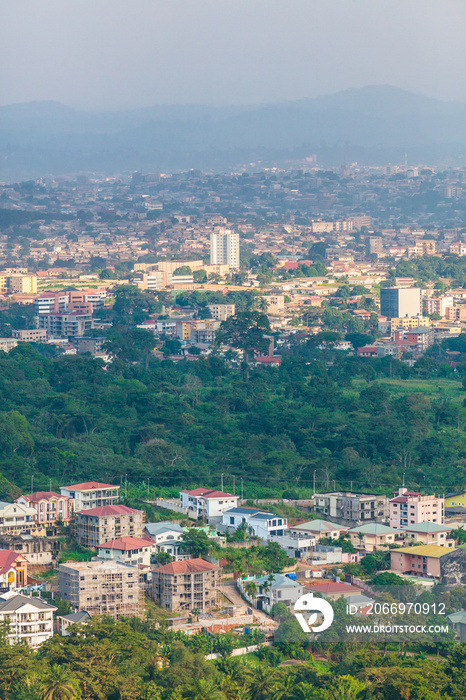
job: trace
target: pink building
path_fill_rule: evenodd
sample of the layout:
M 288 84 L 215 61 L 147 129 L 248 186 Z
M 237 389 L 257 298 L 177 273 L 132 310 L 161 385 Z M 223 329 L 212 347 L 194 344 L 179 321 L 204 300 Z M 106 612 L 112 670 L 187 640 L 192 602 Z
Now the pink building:
M 422 576 L 432 578 L 440 578 L 441 574 L 441 558 L 454 550 L 439 546 L 433 545 L 422 545 L 397 549 L 391 551 L 391 562 L 390 567 L 393 572 L 399 572 L 411 575 Z
M 433 495 L 422 496 L 420 493 L 407 491 L 403 487 L 398 490 L 398 495 L 389 501 L 390 523 L 390 527 L 397 529 L 405 528 L 411 525 L 423 522 L 430 522 L 440 524 L 444 524 L 444 498 Z
M 36 522 L 45 526 L 53 526 L 57 521 L 68 522 L 71 516 L 71 507 L 69 498 L 51 491 L 48 492 L 41 491 L 26 495 L 22 495 L 15 501 L 35 509 L 36 513 Z

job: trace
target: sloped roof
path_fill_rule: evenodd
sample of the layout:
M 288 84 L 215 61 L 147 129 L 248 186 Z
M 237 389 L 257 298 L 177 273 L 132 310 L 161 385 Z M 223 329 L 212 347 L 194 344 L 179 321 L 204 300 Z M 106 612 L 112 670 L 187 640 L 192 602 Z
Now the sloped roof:
M 323 532 L 337 530 L 346 530 L 347 528 L 341 526 L 322 519 L 315 519 L 317 520 L 306 521 L 308 522 L 299 523 L 292 528 L 297 529 L 307 530 L 313 532 Z
M 31 605 L 40 610 L 57 610 L 55 606 L 50 605 L 41 599 L 36 597 L 31 597 L 20 594 L 18 594 L 6 599 L 0 599 L 0 612 L 10 612 L 17 611 L 25 605 Z
M 422 556 L 438 558 L 448 553 L 455 551 L 455 548 L 443 547 L 436 545 L 419 545 L 419 546 L 400 548 L 391 551 L 394 553 L 399 553 Z
M 204 487 L 200 487 L 189 491 L 185 489 L 181 492 L 193 496 L 201 496 L 205 498 L 220 498 L 224 497 L 229 498 L 238 498 L 232 494 L 221 491 L 209 489 Z
M 12 550 L 0 550 L 0 573 L 6 572 L 10 570 L 13 564 L 18 558 L 23 561 L 27 561 L 25 557 L 19 553 Z
M 422 522 L 411 525 L 403 527 L 403 531 L 410 531 L 424 534 L 449 531 L 453 528 L 446 525 L 441 525 L 436 523 L 428 522 Z
M 369 535 L 380 535 L 391 534 L 399 531 L 387 526 L 380 523 L 368 523 L 363 525 L 353 528 L 348 531 L 351 533 L 359 533 Z
M 112 485 L 98 482 L 94 482 L 85 482 L 63 487 L 65 490 L 83 491 L 99 489 L 116 489 L 120 486 Z
M 220 568 L 214 564 L 199 558 L 196 559 L 184 560 L 169 563 L 156 569 L 156 573 L 165 573 L 174 575 L 179 574 L 201 573 L 214 570 Z
M 177 523 L 172 523 L 168 521 L 153 523 L 145 523 L 144 527 L 150 535 L 151 537 L 155 536 L 169 532 L 184 533 L 183 528 Z
M 90 509 L 79 511 L 77 511 L 77 514 L 82 515 L 87 515 L 96 517 L 100 517 L 114 515 L 119 515 L 140 513 L 141 511 L 133 509 L 129 507 L 119 504 L 114 505 L 102 506 Z
M 59 499 L 68 498 L 64 496 L 52 491 L 39 491 L 31 494 L 22 495 L 21 498 L 23 498 L 27 501 L 32 503 L 33 502 L 37 502 L 43 500 L 49 500 L 58 498 Z
M 104 549 L 112 549 L 124 551 L 129 551 L 145 547 L 152 546 L 154 543 L 152 539 L 148 538 L 141 538 L 129 536 L 124 536 L 119 538 L 113 539 L 97 546 L 97 548 Z

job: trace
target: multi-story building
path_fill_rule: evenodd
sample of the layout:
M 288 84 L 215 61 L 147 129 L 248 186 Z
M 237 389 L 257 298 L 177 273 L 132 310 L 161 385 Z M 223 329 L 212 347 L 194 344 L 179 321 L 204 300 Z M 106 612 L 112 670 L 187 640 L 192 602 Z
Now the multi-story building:
M 69 297 L 67 293 L 63 292 L 47 292 L 34 299 L 33 304 L 33 309 L 35 316 L 46 314 L 65 312 L 68 308 Z
M 446 317 L 447 309 L 453 307 L 453 296 L 442 296 L 442 297 L 426 299 L 424 301 L 424 305 L 426 314 L 438 313 L 442 317 Z
M 146 523 L 144 529 L 144 534 L 151 538 L 155 546 L 155 553 L 165 552 L 171 555 L 175 561 L 186 559 L 190 559 L 191 555 L 183 545 L 183 535 L 185 531 L 179 524 L 166 521 L 157 523 Z
M 378 237 L 374 236 L 370 236 L 366 238 L 366 256 L 373 255 L 382 256 L 384 252 L 383 245 L 383 241 L 382 237 L 378 236 Z
M 2 351 L 8 353 L 18 345 L 18 341 L 14 338 L 0 338 L 0 351 Z
M 230 317 L 235 315 L 235 304 L 211 304 L 207 306 L 210 311 L 213 318 L 217 320 L 223 321 Z
M 457 550 L 429 544 L 396 549 L 392 550 L 390 554 L 391 561 L 390 566 L 391 570 L 395 572 L 399 572 L 413 576 L 425 577 L 440 580 L 442 572 L 442 559 L 449 556 Z
M 0 534 L 19 535 L 23 534 L 28 535 L 43 534 L 44 526 L 40 526 L 35 522 L 36 512 L 33 507 L 17 503 L 11 503 L 0 501 Z
M 210 263 L 213 265 L 218 264 L 222 265 L 227 264 L 232 269 L 239 269 L 240 265 L 240 257 L 239 234 L 227 229 L 219 229 L 219 231 L 211 233 L 210 242 Z
M 47 338 L 47 333 L 45 329 L 30 329 L 18 330 L 14 329 L 16 330 L 12 330 L 12 337 L 19 341 L 26 342 L 46 342 Z
M 136 510 L 120 504 L 103 506 L 75 512 L 74 536 L 78 543 L 86 547 L 94 548 L 107 541 L 127 536 L 141 538 L 142 534 L 144 517 L 143 511 Z
M 423 495 L 417 492 L 411 492 L 402 487 L 398 491 L 394 498 L 389 500 L 390 518 L 390 527 L 399 529 L 422 522 L 430 522 L 442 525 L 444 522 L 444 498 L 439 496 L 431 495 Z
M 15 502 L 34 508 L 36 515 L 35 519 L 37 524 L 42 524 L 46 527 L 50 527 L 55 525 L 57 521 L 65 523 L 69 522 L 71 518 L 71 505 L 70 498 L 53 492 L 47 492 L 41 491 L 30 494 L 20 496 Z
M 9 278 L 9 291 L 12 293 L 29 294 L 33 294 L 37 293 L 37 277 L 34 275 L 11 275 Z
M 8 622 L 10 627 L 8 638 L 10 644 L 25 643 L 35 649 L 53 636 L 54 630 L 53 614 L 57 608 L 36 597 L 31 597 L 19 594 L 6 593 L 0 596 L 0 622 Z
M 76 348 L 77 353 L 84 353 L 88 352 L 92 354 L 95 354 L 101 351 L 105 341 L 105 339 L 103 336 L 95 337 L 88 337 L 85 336 L 81 337 L 74 337 L 74 344 Z
M 314 496 L 314 506 L 317 511 L 331 518 L 344 525 L 353 526 L 367 522 L 382 522 L 388 520 L 389 512 L 388 497 L 371 494 L 359 494 L 347 492 L 332 492 L 328 493 L 316 493 Z
M 92 313 L 76 311 L 59 313 L 43 313 L 36 316 L 36 323 L 38 328 L 46 330 L 48 335 L 56 337 L 66 337 L 70 339 L 80 336 L 85 336 L 87 332 L 93 328 L 93 320 Z
M 267 309 L 268 313 L 272 314 L 278 312 L 284 311 L 285 307 L 284 295 L 268 295 L 264 298 L 267 304 Z
M 419 544 L 433 544 L 438 546 L 455 547 L 455 540 L 449 537 L 452 530 L 451 526 L 443 525 L 431 522 L 422 522 L 417 524 L 407 526 L 402 529 L 406 542 L 416 542 Z
M 466 243 L 463 243 L 458 241 L 451 244 L 449 248 L 449 252 L 452 254 L 462 256 L 466 255 Z
M 268 542 L 272 536 L 283 536 L 284 532 L 287 527 L 287 518 L 273 513 L 250 507 L 234 507 L 224 512 L 222 516 L 222 525 L 229 530 L 233 531 L 244 524 L 249 527 L 252 535 Z
M 362 549 L 367 552 L 371 552 L 388 546 L 395 543 L 396 530 L 380 523 L 369 523 L 350 529 L 348 533 L 351 542 L 356 549 Z
M 156 603 L 165 609 L 177 612 L 191 612 L 194 608 L 203 613 L 217 606 L 218 600 L 219 567 L 202 559 L 191 559 L 182 561 L 172 562 L 156 569 L 152 573 L 152 595 Z
M 91 615 L 104 615 L 117 619 L 123 616 L 140 616 L 140 592 L 139 573 L 138 568 L 114 561 L 99 561 L 87 562 L 68 562 L 59 566 L 59 595 L 61 599 L 68 601 L 75 611 L 85 610 Z
M 103 506 L 115 505 L 119 500 L 119 486 L 96 482 L 84 482 L 61 488 L 61 494 L 74 500 L 74 511 L 81 511 Z
M 27 574 L 28 560 L 20 553 L 10 549 L 2 549 L 0 552 L 0 591 L 22 589 L 27 583 Z
M 98 558 L 105 560 L 117 561 L 135 566 L 141 564 L 149 566 L 152 552 L 155 551 L 155 544 L 152 539 L 127 536 L 123 536 L 103 543 L 97 546 Z
M 188 514 L 198 519 L 202 518 L 207 522 L 221 522 L 222 515 L 226 510 L 237 507 L 238 497 L 232 494 L 206 488 L 200 487 L 193 490 L 180 492 L 180 507 L 188 509 Z
M 382 287 L 380 291 L 380 313 L 388 318 L 412 317 L 421 316 L 421 292 L 420 288 L 409 288 L 387 287 Z
M 61 547 L 61 543 L 59 539 L 45 537 L 13 535 L 0 535 L 0 550 L 14 550 L 14 552 L 23 556 L 31 566 L 49 566 L 58 556 Z

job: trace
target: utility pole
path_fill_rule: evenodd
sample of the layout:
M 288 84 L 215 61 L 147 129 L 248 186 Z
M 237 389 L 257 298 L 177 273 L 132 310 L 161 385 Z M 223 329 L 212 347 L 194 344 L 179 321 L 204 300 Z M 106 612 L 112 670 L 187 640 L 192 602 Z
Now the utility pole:
M 404 489 L 405 485 L 405 473 L 403 473 L 403 479 L 402 486 Z
M 127 498 L 127 474 L 125 474 L 125 498 Z
M 31 475 L 31 493 L 35 492 L 33 491 L 34 475 Z
M 224 480 L 223 482 L 224 477 L 224 473 L 221 473 L 221 490 L 223 493 L 224 484 Z
M 53 479 L 49 478 L 49 490 L 51 493 L 52 489 L 51 484 L 52 480 Z
M 316 489 L 316 470 L 314 470 L 313 475 L 313 494 L 315 497 Z
M 241 500 L 243 500 L 243 477 L 241 477 Z
M 147 489 L 148 497 L 150 497 L 150 477 L 148 478 Z
M 233 495 L 235 495 L 235 476 L 233 476 Z

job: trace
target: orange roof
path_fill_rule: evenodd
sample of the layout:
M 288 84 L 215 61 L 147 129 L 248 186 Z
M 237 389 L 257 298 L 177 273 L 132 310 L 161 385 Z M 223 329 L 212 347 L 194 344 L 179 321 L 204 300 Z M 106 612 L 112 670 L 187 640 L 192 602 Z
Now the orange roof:
M 207 561 L 198 558 L 198 559 L 185 560 L 169 563 L 161 567 L 159 567 L 154 571 L 174 575 L 179 574 L 200 573 L 218 569 L 219 567 Z
M 30 502 L 37 502 L 43 500 L 62 499 L 67 497 L 51 491 L 47 492 L 45 491 L 38 491 L 40 492 L 35 492 L 31 494 L 23 495 L 21 497 Z
M 129 536 L 125 536 L 111 540 L 99 545 L 98 548 L 113 549 L 123 551 L 128 551 L 154 545 L 154 541 L 149 538 L 141 538 Z
M 141 511 L 122 505 L 112 505 L 96 507 L 95 508 L 79 511 L 76 512 L 81 515 L 88 515 L 96 517 L 115 515 L 131 514 L 140 513 Z
M 70 486 L 62 487 L 68 490 L 83 491 L 101 489 L 106 489 L 110 488 L 112 489 L 119 488 L 119 486 L 113 485 L 97 482 L 82 482 L 84 483 L 74 484 Z
M 0 550 L 0 573 L 8 572 L 11 568 L 13 563 L 19 559 L 23 561 L 27 561 L 27 559 L 22 555 L 12 550 Z

